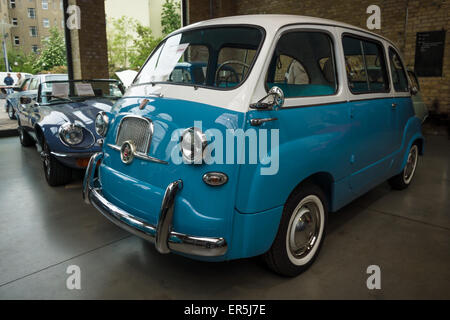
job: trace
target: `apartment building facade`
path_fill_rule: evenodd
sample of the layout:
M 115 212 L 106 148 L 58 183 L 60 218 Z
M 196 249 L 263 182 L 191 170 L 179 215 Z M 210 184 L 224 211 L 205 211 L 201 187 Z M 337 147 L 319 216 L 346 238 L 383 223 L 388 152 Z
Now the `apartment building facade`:
M 64 32 L 64 25 L 63 4 L 63 0 L 0 0 L 0 17 L 5 23 L 8 18 L 8 36 L 6 41 L 10 43 L 12 47 L 20 50 L 26 53 L 34 52 L 39 53 L 42 46 L 42 41 L 49 37 L 51 28 L 56 27 L 62 32 Z

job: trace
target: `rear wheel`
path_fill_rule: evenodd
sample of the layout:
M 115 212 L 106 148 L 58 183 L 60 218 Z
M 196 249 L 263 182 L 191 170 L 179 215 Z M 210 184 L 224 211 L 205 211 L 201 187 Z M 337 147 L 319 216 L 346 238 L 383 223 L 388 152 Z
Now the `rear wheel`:
M 70 182 L 72 178 L 72 170 L 62 164 L 50 153 L 50 149 L 47 143 L 44 144 L 43 150 L 41 155 L 43 163 L 43 167 L 45 175 L 47 181 L 50 186 L 59 186 L 64 185 Z
M 419 154 L 419 150 L 417 144 L 414 144 L 411 148 L 408 155 L 407 162 L 402 172 L 388 180 L 388 181 L 392 188 L 398 190 L 402 190 L 408 187 L 412 181 L 417 167 L 418 160 Z
M 284 208 L 278 232 L 270 250 L 263 256 L 270 269 L 284 276 L 295 276 L 306 270 L 314 261 L 318 255 L 323 242 L 327 216 L 328 206 L 326 197 L 323 192 L 318 186 L 310 184 L 305 184 L 292 194 L 287 201 Z

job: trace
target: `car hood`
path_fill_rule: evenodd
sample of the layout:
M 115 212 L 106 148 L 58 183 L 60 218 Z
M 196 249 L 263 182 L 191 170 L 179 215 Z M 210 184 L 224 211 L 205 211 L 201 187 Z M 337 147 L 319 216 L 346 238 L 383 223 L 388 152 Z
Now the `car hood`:
M 109 112 L 111 109 L 115 101 L 107 99 L 91 99 L 80 102 L 70 102 L 59 104 L 45 106 L 41 106 L 44 119 L 49 117 L 54 120 L 52 122 L 55 124 L 61 124 L 65 122 L 76 122 L 84 124 L 86 127 L 93 128 L 96 115 L 101 111 Z

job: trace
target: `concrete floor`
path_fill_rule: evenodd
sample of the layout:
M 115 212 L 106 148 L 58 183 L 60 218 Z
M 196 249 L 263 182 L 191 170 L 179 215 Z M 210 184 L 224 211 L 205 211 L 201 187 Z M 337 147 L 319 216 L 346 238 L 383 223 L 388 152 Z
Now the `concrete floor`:
M 205 263 L 193 261 L 176 255 L 159 255 L 153 246 L 117 228 L 81 200 L 81 180 L 62 188 L 51 188 L 47 186 L 36 149 L 21 148 L 17 138 L 0 138 L 0 299 L 348 299 L 417 299 L 450 299 L 450 141 L 445 137 L 429 136 L 426 156 L 422 158 L 413 184 L 405 191 L 392 191 L 387 184 L 383 184 L 337 213 L 330 215 L 328 235 L 321 253 L 312 268 L 297 278 L 282 278 L 268 271 L 259 258 L 221 263 Z M 81 290 L 66 290 L 66 269 L 70 264 L 81 267 Z M 381 290 L 368 290 L 366 268 L 374 264 L 381 267 Z

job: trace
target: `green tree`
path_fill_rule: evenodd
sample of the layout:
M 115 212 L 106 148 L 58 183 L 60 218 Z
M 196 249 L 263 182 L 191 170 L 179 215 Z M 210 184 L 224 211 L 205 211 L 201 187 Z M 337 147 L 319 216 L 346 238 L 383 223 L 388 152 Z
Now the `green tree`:
M 66 51 L 65 40 L 63 36 L 55 26 L 50 31 L 50 37 L 43 41 L 42 51 L 38 59 L 34 65 L 35 72 L 39 72 L 53 69 L 54 67 L 67 65 L 66 56 Z
M 166 35 L 180 28 L 181 27 L 180 2 L 176 2 L 173 0 L 166 0 L 162 7 L 161 21 L 162 31 L 163 35 Z
M 8 59 L 12 72 L 35 73 L 34 65 L 36 64 L 38 57 L 35 53 L 31 53 L 27 54 L 15 48 L 8 48 Z M 0 60 L 0 70 L 6 71 L 6 69 L 3 56 Z
M 129 68 L 130 62 L 130 56 L 133 50 L 132 46 L 134 38 L 133 33 L 136 27 L 136 20 L 125 16 L 120 17 L 122 18 L 115 19 L 113 18 L 108 21 L 108 29 L 107 33 L 109 68 L 111 73 L 121 69 L 125 69 Z
M 134 48 L 130 55 L 130 67 L 133 69 L 139 69 L 143 65 L 150 54 L 162 39 L 160 38 L 156 38 L 152 35 L 152 31 L 149 27 L 145 26 L 138 22 L 135 25 L 135 31 L 137 35 L 137 38 L 133 40 Z

